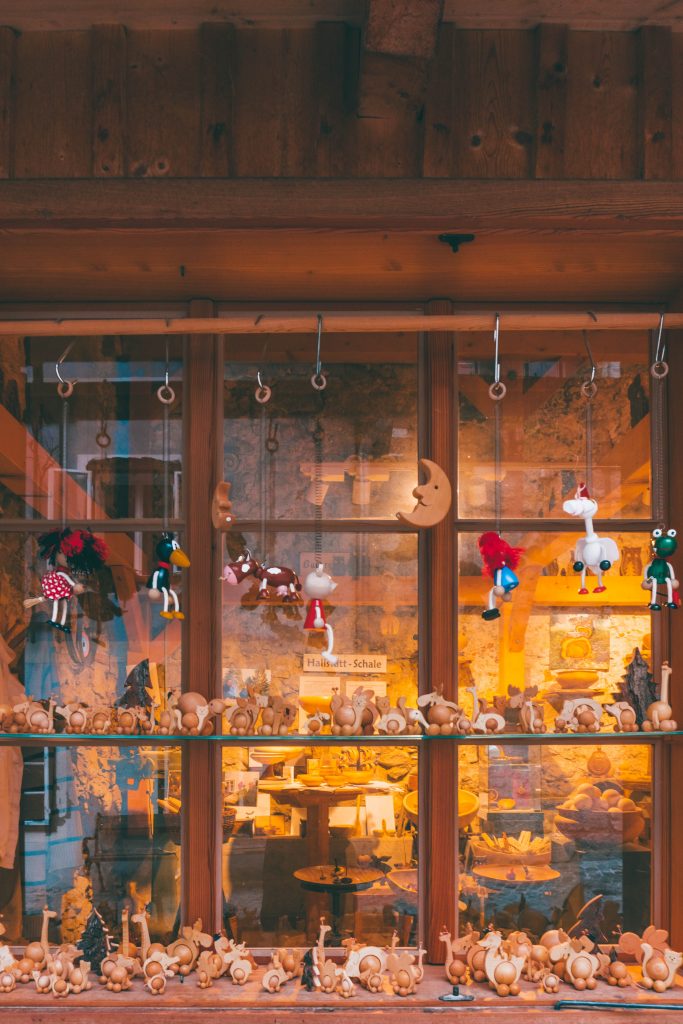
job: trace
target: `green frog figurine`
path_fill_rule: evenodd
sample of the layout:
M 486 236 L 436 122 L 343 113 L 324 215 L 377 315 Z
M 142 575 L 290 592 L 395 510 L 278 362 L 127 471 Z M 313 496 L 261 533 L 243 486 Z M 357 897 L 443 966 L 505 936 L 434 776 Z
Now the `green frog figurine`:
M 673 529 L 664 530 L 656 527 L 652 532 L 651 544 L 653 555 L 652 559 L 645 569 L 642 588 L 651 592 L 651 602 L 648 607 L 652 611 L 661 611 L 661 606 L 658 602 L 658 588 L 662 585 L 666 586 L 667 596 L 666 606 L 673 610 L 678 607 L 680 600 L 678 592 L 679 583 L 675 576 L 673 566 L 666 560 L 668 556 L 673 555 L 677 549 L 677 531 Z

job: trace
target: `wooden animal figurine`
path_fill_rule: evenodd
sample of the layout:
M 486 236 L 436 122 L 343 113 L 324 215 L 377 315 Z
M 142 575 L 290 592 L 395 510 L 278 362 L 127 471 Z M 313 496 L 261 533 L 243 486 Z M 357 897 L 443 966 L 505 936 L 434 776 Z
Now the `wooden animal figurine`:
M 98 706 L 90 710 L 90 728 L 93 733 L 102 734 L 106 734 L 111 731 L 112 709 Z
M 423 975 L 422 961 L 425 952 L 421 947 L 418 951 L 419 968 L 416 964 L 416 957 L 408 952 L 398 953 L 393 951 L 388 955 L 386 967 L 389 975 L 389 981 L 395 994 L 404 997 L 415 992 L 421 976 L 420 971 Z
M 142 969 L 145 986 L 153 995 L 162 995 L 166 988 L 167 979 L 173 977 L 174 971 L 178 964 L 178 959 L 170 956 L 164 951 L 156 951 L 151 953 L 143 962 Z
M 176 698 L 169 698 L 168 707 L 171 712 L 177 709 L 178 715 L 174 716 L 174 723 L 181 735 L 210 735 L 213 729 L 213 719 L 218 716 L 222 716 L 226 704 L 221 700 L 216 699 L 210 701 L 200 693 L 189 691 L 182 694 Z
M 477 690 L 476 686 L 466 688 L 472 694 L 473 702 L 473 711 L 472 728 L 475 733 L 501 733 L 506 731 L 506 721 L 503 715 L 499 714 L 495 709 L 489 706 L 485 698 L 479 698 L 477 694 Z
M 332 717 L 331 733 L 335 735 L 372 735 L 374 731 L 374 723 L 380 717 L 374 701 L 374 691 L 358 687 L 351 696 L 334 693 L 330 706 Z
M 327 646 L 321 653 L 322 659 L 332 665 L 337 664 L 337 657 L 333 654 L 334 642 L 334 633 L 332 627 L 326 620 L 323 601 L 331 595 L 337 586 L 330 575 L 324 571 L 324 566 L 320 563 L 316 569 L 308 574 L 304 582 L 303 590 L 309 602 L 303 629 L 307 631 L 321 631 L 326 634 Z
M 641 585 L 643 589 L 649 590 L 651 595 L 649 607 L 650 611 L 661 611 L 661 605 L 659 601 L 658 590 L 660 586 L 666 586 L 666 606 L 674 611 L 680 603 L 678 592 L 679 583 L 672 565 L 667 561 L 667 557 L 674 554 L 677 549 L 677 531 L 673 529 L 664 530 L 657 528 L 652 531 L 651 544 L 653 557 L 645 569 L 643 581 Z
M 66 529 L 41 535 L 38 540 L 40 557 L 46 559 L 50 570 L 41 578 L 41 597 L 25 599 L 24 608 L 31 608 L 45 601 L 53 603 L 49 624 L 61 633 L 71 633 L 66 621 L 71 597 L 85 594 L 86 586 L 72 577 L 77 576 L 87 576 L 102 568 L 108 556 L 107 544 L 87 530 Z
M 487 594 L 487 606 L 481 617 L 488 622 L 501 617 L 496 600 L 511 601 L 512 591 L 518 587 L 519 581 L 513 570 L 517 568 L 524 549 L 512 547 L 495 532 L 489 531 L 482 534 L 478 540 L 478 545 L 483 562 L 484 574 L 492 577 L 493 585 Z
M 285 970 L 280 960 L 280 955 L 278 950 L 274 950 L 272 954 L 271 961 L 262 978 L 262 986 L 265 991 L 273 993 L 280 991 L 282 985 L 292 978 Z
M 574 571 L 581 573 L 581 585 L 578 593 L 585 596 L 589 592 L 586 586 L 586 573 L 589 568 L 597 578 L 597 586 L 593 588 L 593 593 L 599 594 L 605 592 L 606 588 L 603 582 L 603 573 L 611 568 L 619 559 L 620 555 L 618 547 L 612 539 L 598 536 L 593 528 L 593 520 L 598 510 L 598 503 L 591 498 L 585 483 L 580 483 L 574 498 L 563 502 L 563 511 L 570 515 L 584 520 L 585 537 L 578 542 L 575 549 Z
M 39 941 L 30 942 L 25 948 L 24 954 L 24 958 L 33 962 L 33 970 L 41 971 L 46 965 L 50 956 L 50 951 L 48 935 L 50 920 L 57 917 L 57 912 L 49 910 L 47 905 L 43 908 L 42 915 L 41 936 Z
M 314 714 L 306 718 L 305 727 L 304 731 L 314 735 L 321 733 L 323 729 L 330 721 L 330 715 L 321 711 L 316 711 Z
M 526 687 L 522 695 L 522 700 L 519 712 L 519 716 L 520 726 L 523 732 L 532 734 L 545 733 L 544 717 L 542 704 L 532 699 L 538 695 L 538 686 Z
M 281 696 L 270 695 L 267 699 L 266 706 L 261 709 L 261 721 L 256 733 L 263 735 L 287 735 L 295 724 L 297 715 L 298 706 L 296 701 L 292 700 L 285 701 Z
M 601 965 L 597 955 L 593 951 L 596 945 L 586 935 L 554 945 L 549 952 L 551 963 L 562 962 L 564 967 L 564 980 L 572 985 L 579 991 L 595 989 L 597 982 L 597 978 Z
M 598 957 L 601 962 L 600 977 L 607 981 L 609 985 L 622 988 L 631 986 L 633 984 L 626 964 L 619 960 L 615 951 L 613 949 L 609 955 L 598 953 Z
M 82 704 L 73 702 L 62 706 L 56 706 L 54 712 L 65 720 L 65 732 L 68 734 L 81 734 L 88 731 L 89 723 L 89 712 L 87 707 Z
M 660 700 L 655 701 L 648 706 L 646 713 L 646 718 L 643 722 L 643 731 L 676 731 L 677 723 L 672 718 L 672 708 L 669 702 L 669 687 L 672 670 L 668 662 L 663 662 L 661 668 Z
M 620 701 L 614 704 L 604 705 L 604 709 L 609 715 L 615 719 L 614 732 L 635 732 L 639 731 L 636 713 L 633 707 L 626 701 Z
M 135 735 L 142 731 L 145 732 L 149 731 L 151 727 L 145 708 L 138 708 L 120 707 L 115 709 L 115 732 L 120 735 Z
M 202 922 L 199 918 L 192 927 L 186 926 L 181 928 L 180 937 L 167 948 L 167 954 L 177 962 L 169 968 L 174 972 L 184 976 L 189 975 L 194 968 L 202 948 L 207 949 L 213 945 L 213 937 L 207 933 L 202 932 Z
M 222 481 L 216 485 L 212 500 L 211 512 L 212 524 L 216 530 L 226 531 L 232 528 L 236 521 L 236 517 L 232 511 L 232 502 L 230 498 L 231 483 Z
M 617 948 L 618 953 L 634 957 L 640 964 L 642 973 L 641 986 L 659 992 L 663 992 L 674 984 L 676 973 L 683 964 L 683 954 L 670 949 L 668 945 L 668 933 L 651 925 L 646 928 L 641 937 L 634 933 L 626 932 L 621 935 Z
M 141 937 L 140 952 L 140 957 L 143 964 L 149 958 L 158 953 L 166 953 L 166 947 L 160 943 L 152 943 L 150 938 L 147 913 L 144 910 L 131 916 L 131 922 L 139 925 Z
M 580 733 L 599 732 L 602 714 L 602 707 L 597 701 L 587 698 L 578 698 L 573 700 L 565 700 L 560 714 L 555 720 L 555 726 L 558 732 L 575 732 Z
M 418 707 L 422 711 L 428 724 L 426 730 L 429 735 L 446 734 L 464 734 L 472 731 L 472 725 L 469 719 L 465 716 L 461 707 L 455 703 L 447 700 L 443 696 L 443 692 L 441 688 L 420 696 L 417 701 Z
M 171 579 L 174 566 L 181 568 L 190 568 L 190 560 L 180 547 L 173 533 L 165 532 L 156 547 L 157 564 L 146 584 L 150 600 L 155 601 L 163 599 L 163 607 L 159 614 L 166 619 L 184 619 L 185 615 L 181 612 L 177 593 L 171 585 Z M 168 607 L 172 602 L 173 608 Z
M 420 734 L 428 729 L 428 723 L 421 711 L 414 708 L 408 708 L 406 698 L 402 696 L 397 699 L 397 707 L 392 709 L 389 697 L 377 697 L 375 703 L 379 716 L 376 725 L 377 731 L 382 734 L 391 735 L 409 734 L 413 735 Z
M 526 961 L 526 957 L 505 953 L 502 949 L 502 936 L 499 932 L 491 931 L 478 943 L 485 951 L 483 967 L 484 973 L 490 985 L 499 996 L 518 995 L 521 991 L 519 983 L 521 973 Z
M 197 980 L 197 984 L 200 989 L 204 989 L 212 987 L 214 980 L 220 976 L 223 964 L 221 958 L 216 956 L 214 952 L 209 950 L 205 950 L 200 953 L 196 966 Z
M 387 951 L 375 946 L 364 946 L 352 938 L 343 942 L 347 949 L 347 957 L 343 966 L 348 977 L 360 981 L 361 985 L 370 991 L 377 992 L 383 987 L 382 975 L 386 967 Z
M 46 706 L 40 702 L 28 700 L 14 706 L 13 711 L 13 723 L 10 731 L 43 734 L 54 734 L 54 714 L 55 702 L 51 699 L 46 702 Z
M 237 697 L 234 705 L 229 706 L 226 710 L 226 718 L 230 734 L 241 735 L 253 734 L 260 711 L 257 696 L 252 686 L 247 686 L 248 697 Z
M 244 985 L 248 980 L 254 968 L 254 963 L 245 943 L 237 943 L 233 940 L 222 937 L 215 942 L 214 947 L 221 957 L 233 983 L 239 985 Z
M 397 512 L 396 517 L 405 524 L 423 529 L 432 527 L 443 520 L 451 507 L 452 497 L 452 491 L 450 482 L 446 474 L 437 463 L 427 459 L 419 459 L 419 466 L 426 478 L 424 483 L 413 488 L 412 495 L 418 500 L 412 512 Z
M 69 972 L 68 979 L 70 990 L 73 994 L 79 994 L 92 988 L 92 983 L 89 978 L 91 967 L 90 963 L 81 959 L 77 964 L 72 964 Z
M 248 550 L 235 561 L 225 565 L 221 580 L 231 585 L 237 585 L 252 574 L 259 581 L 258 600 L 266 600 L 270 598 L 270 588 L 274 588 L 276 597 L 280 598 L 284 603 L 293 603 L 299 601 L 299 593 L 302 589 L 297 573 L 292 569 L 279 566 L 268 566 L 257 561 Z
M 467 964 L 465 959 L 458 958 L 466 956 L 467 950 L 472 943 L 470 941 L 464 948 L 460 939 L 453 940 L 450 933 L 444 924 L 439 936 L 440 940 L 446 944 L 446 952 L 444 968 L 447 980 L 454 985 L 462 984 L 467 978 Z M 470 931 L 470 937 L 474 934 Z

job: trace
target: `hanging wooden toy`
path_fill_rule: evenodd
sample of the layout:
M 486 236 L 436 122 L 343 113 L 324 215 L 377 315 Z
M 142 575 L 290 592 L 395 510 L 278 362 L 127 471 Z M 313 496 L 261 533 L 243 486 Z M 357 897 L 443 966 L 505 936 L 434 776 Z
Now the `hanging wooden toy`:
M 573 570 L 581 574 L 581 584 L 578 594 L 585 595 L 589 593 L 586 584 L 586 574 L 589 569 L 597 578 L 597 585 L 593 589 L 593 593 L 600 594 L 607 590 L 603 582 L 603 573 L 610 569 L 620 558 L 620 553 L 616 543 L 611 538 L 598 536 L 593 527 L 593 519 L 598 513 L 598 503 L 590 496 L 587 485 L 581 481 L 573 498 L 563 502 L 563 511 L 567 514 L 584 520 L 585 536 L 576 544 Z
M 64 633 L 70 633 L 67 617 L 70 599 L 86 592 L 86 585 L 73 577 L 87 577 L 103 567 L 108 556 L 107 544 L 87 530 L 80 529 L 72 530 L 68 527 L 60 531 L 54 531 L 41 535 L 38 540 L 40 557 L 47 559 L 49 570 L 41 579 L 41 596 L 24 600 L 24 608 L 31 608 L 45 601 L 52 603 L 50 626 Z
M 674 567 L 667 561 L 667 557 L 673 555 L 677 549 L 677 531 L 673 529 L 663 529 L 657 528 L 652 531 L 651 542 L 653 558 L 644 570 L 644 578 L 641 585 L 643 589 L 651 591 L 651 598 L 649 606 L 650 611 L 661 611 L 658 591 L 660 586 L 666 587 L 666 607 L 673 610 L 677 609 L 680 603 L 680 597 L 678 592 L 679 582 L 675 575 Z
M 499 598 L 506 602 L 511 600 L 512 591 L 518 587 L 519 581 L 514 571 L 517 567 L 524 549 L 519 547 L 512 547 L 494 531 L 487 531 L 478 538 L 478 545 L 484 565 L 484 573 L 492 578 L 493 584 L 487 595 L 487 606 L 481 617 L 486 621 L 495 620 L 501 616 L 497 603 Z
M 259 563 L 248 549 L 235 560 L 226 564 L 220 580 L 231 585 L 237 585 L 252 574 L 259 582 L 258 600 L 268 600 L 271 596 L 270 588 L 274 588 L 276 596 L 286 603 L 294 603 L 299 601 L 299 594 L 302 588 L 297 573 L 292 569 L 280 566 L 269 566 Z
M 304 630 L 322 632 L 326 633 L 327 645 L 320 655 L 324 660 L 333 666 L 337 663 L 337 656 L 333 654 L 334 640 L 334 634 L 333 629 L 326 619 L 323 601 L 333 593 L 337 585 L 329 574 L 325 572 L 323 564 L 318 564 L 315 570 L 308 574 L 303 585 L 303 592 L 309 600 L 304 626 Z
M 146 583 L 149 594 L 150 600 L 155 601 L 163 599 L 163 608 L 160 612 L 161 617 L 168 619 L 184 619 L 185 615 L 181 612 L 177 593 L 171 585 L 173 567 L 186 568 L 190 567 L 190 560 L 180 547 L 173 533 L 164 533 L 161 539 L 156 546 L 157 565 Z M 173 609 L 168 607 L 172 601 Z

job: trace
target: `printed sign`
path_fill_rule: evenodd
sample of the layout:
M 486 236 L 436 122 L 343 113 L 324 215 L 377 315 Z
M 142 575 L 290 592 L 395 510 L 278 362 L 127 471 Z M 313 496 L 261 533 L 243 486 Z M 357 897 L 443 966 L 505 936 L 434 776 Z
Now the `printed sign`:
M 365 653 L 346 655 L 338 655 L 336 665 L 330 665 L 318 654 L 308 653 L 303 655 L 303 671 L 308 672 L 357 673 L 382 674 L 387 672 L 387 656 Z

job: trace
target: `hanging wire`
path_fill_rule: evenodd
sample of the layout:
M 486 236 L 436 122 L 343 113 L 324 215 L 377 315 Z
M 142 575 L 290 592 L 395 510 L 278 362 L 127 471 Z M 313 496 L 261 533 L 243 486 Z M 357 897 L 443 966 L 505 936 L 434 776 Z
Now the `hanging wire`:
M 582 333 L 584 345 L 590 364 L 590 377 L 581 384 L 581 393 L 588 399 L 592 399 L 597 392 L 597 385 L 596 380 L 597 368 L 589 341 L 588 333 L 585 329 Z
M 505 397 L 507 390 L 506 386 L 501 380 L 501 370 L 499 346 L 500 328 L 500 314 L 496 312 L 494 331 L 494 380 L 489 389 L 489 395 L 494 403 L 494 512 L 496 533 L 500 534 L 501 530 L 502 504 L 501 448 L 501 400 Z
M 321 395 L 321 409 L 316 421 L 313 433 L 314 449 L 314 517 L 315 521 L 314 540 L 315 569 L 322 565 L 322 518 L 323 490 L 322 471 L 324 430 L 321 418 L 324 407 L 324 396 Z
M 490 398 L 494 401 L 498 402 L 505 397 L 507 390 L 506 385 L 500 380 L 501 370 L 499 348 L 500 322 L 500 314 L 496 312 L 495 316 L 494 339 L 494 381 L 490 386 L 488 391 Z
M 653 446 L 653 486 L 652 490 L 653 498 L 652 516 L 657 519 L 663 519 L 665 513 L 664 492 L 664 483 L 666 478 L 665 441 L 666 426 L 665 419 L 665 398 L 666 378 L 669 372 L 669 364 L 665 361 L 666 347 L 664 336 L 664 313 L 661 312 L 656 337 L 652 333 L 652 347 L 654 347 L 654 357 L 650 372 L 652 379 L 652 410 L 653 426 L 652 430 Z
M 661 312 L 659 321 L 654 360 L 649 371 L 654 379 L 662 379 L 668 375 L 669 371 L 669 366 L 665 359 L 666 349 L 666 345 L 663 333 L 664 329 L 664 313 Z
M 166 337 L 165 344 L 165 367 L 164 382 L 157 390 L 156 395 L 163 408 L 162 431 L 163 490 L 163 531 L 168 533 L 170 516 L 170 424 L 169 420 L 170 406 L 175 400 L 175 392 L 169 382 L 170 370 L 169 347 L 169 341 Z
M 256 400 L 259 404 L 264 405 L 269 401 L 272 395 L 272 389 L 263 382 L 261 371 L 257 370 L 257 387 L 255 391 L 255 396 Z
M 587 331 L 583 331 L 583 341 L 591 366 L 589 378 L 580 385 L 581 393 L 586 400 L 585 417 L 585 467 L 584 476 L 589 493 L 592 489 L 593 465 L 593 429 L 592 425 L 593 411 L 593 400 L 597 392 L 597 385 L 595 380 L 597 372 L 597 368 L 589 341 Z
M 61 368 L 64 361 L 72 349 L 74 344 L 72 340 L 55 363 L 55 372 L 58 380 L 57 392 L 62 401 L 60 448 L 61 480 L 61 527 L 63 532 L 66 526 L 67 486 L 67 463 L 68 455 L 67 444 L 68 422 L 68 400 L 73 394 L 77 379 L 69 380 L 62 375 Z
M 318 391 L 323 391 L 327 385 L 327 378 L 322 369 L 321 354 L 321 342 L 323 327 L 323 316 L 318 313 L 317 321 L 316 362 L 315 371 L 311 378 L 311 383 L 314 389 Z
M 71 341 L 58 359 L 55 364 L 55 372 L 58 380 L 57 391 L 59 395 L 62 399 L 68 399 L 73 393 L 74 387 L 78 380 L 70 380 L 62 376 L 61 367 L 64 361 L 71 351 L 75 342 Z

